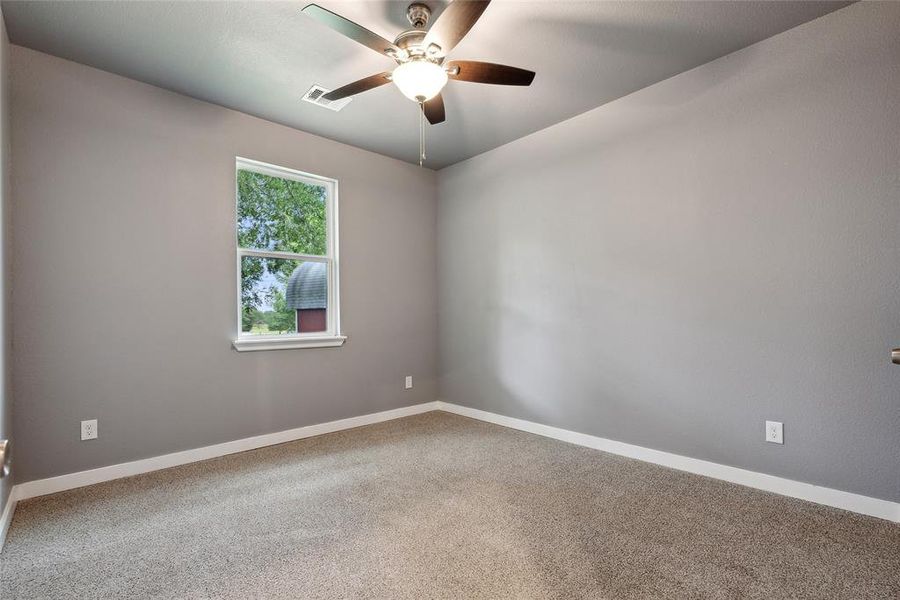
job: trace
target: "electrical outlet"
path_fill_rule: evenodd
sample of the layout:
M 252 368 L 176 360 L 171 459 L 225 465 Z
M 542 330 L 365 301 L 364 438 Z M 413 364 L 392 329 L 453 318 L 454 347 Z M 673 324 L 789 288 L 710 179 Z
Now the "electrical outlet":
M 765 438 L 767 442 L 779 444 L 783 444 L 783 422 L 766 421 L 766 436 Z
M 405 389 L 411 389 L 413 386 L 413 377 L 410 375 L 405 377 Z
M 81 439 L 82 441 L 86 440 L 97 439 L 98 435 L 98 423 L 96 419 L 90 420 L 81 421 Z

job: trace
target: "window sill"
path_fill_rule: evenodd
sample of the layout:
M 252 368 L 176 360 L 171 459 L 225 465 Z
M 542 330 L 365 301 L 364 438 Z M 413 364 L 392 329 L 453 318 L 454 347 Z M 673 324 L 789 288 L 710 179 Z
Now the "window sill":
M 243 338 L 232 341 L 233 348 L 239 352 L 279 350 L 310 348 L 337 347 L 342 346 L 347 338 L 341 335 L 334 336 L 300 337 L 271 338 L 273 337 L 255 339 L 251 338 Z

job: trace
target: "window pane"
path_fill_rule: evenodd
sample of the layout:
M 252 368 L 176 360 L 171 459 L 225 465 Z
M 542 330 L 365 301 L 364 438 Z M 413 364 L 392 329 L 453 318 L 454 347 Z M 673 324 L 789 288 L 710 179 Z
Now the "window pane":
M 324 256 L 326 252 L 326 204 L 327 188 L 323 185 L 316 185 L 262 174 L 240 168 L 237 173 L 238 207 L 237 213 L 238 245 L 243 248 L 289 252 Z
M 242 302 L 241 331 L 248 335 L 277 335 L 327 331 L 327 263 L 244 256 L 241 260 L 241 298 Z

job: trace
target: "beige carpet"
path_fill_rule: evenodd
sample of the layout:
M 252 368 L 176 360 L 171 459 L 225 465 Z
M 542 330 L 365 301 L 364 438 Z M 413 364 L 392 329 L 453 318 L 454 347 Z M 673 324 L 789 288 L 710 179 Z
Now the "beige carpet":
M 627 459 L 443 413 L 429 414 L 291 443 L 22 502 L 18 507 L 0 563 L 0 598 L 20 598 L 563 598 L 620 599 L 643 598 L 793 598 L 900 599 L 900 526 Z

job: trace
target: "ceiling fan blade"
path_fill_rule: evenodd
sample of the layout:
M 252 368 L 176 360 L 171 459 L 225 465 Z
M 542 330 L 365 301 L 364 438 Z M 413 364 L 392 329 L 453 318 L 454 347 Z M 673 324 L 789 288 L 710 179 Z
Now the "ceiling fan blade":
M 430 124 L 434 125 L 445 121 L 445 108 L 441 93 L 427 101 L 421 106 L 426 118 Z
M 489 4 L 491 0 L 456 0 L 447 6 L 427 33 L 422 44 L 427 48 L 432 44 L 439 46 L 440 50 L 437 54 L 441 56 L 446 56 L 463 38 L 475 24 Z
M 332 101 L 338 100 L 361 93 L 391 82 L 389 71 L 373 75 L 346 85 L 327 93 L 322 96 L 325 100 Z
M 391 57 L 403 55 L 403 51 L 394 44 L 381 36 L 335 13 L 314 4 L 308 4 L 301 11 L 324 25 L 351 39 L 380 53 Z
M 526 86 L 531 84 L 535 76 L 533 71 L 492 63 L 473 61 L 450 61 L 445 64 L 450 79 L 472 82 L 503 85 Z

